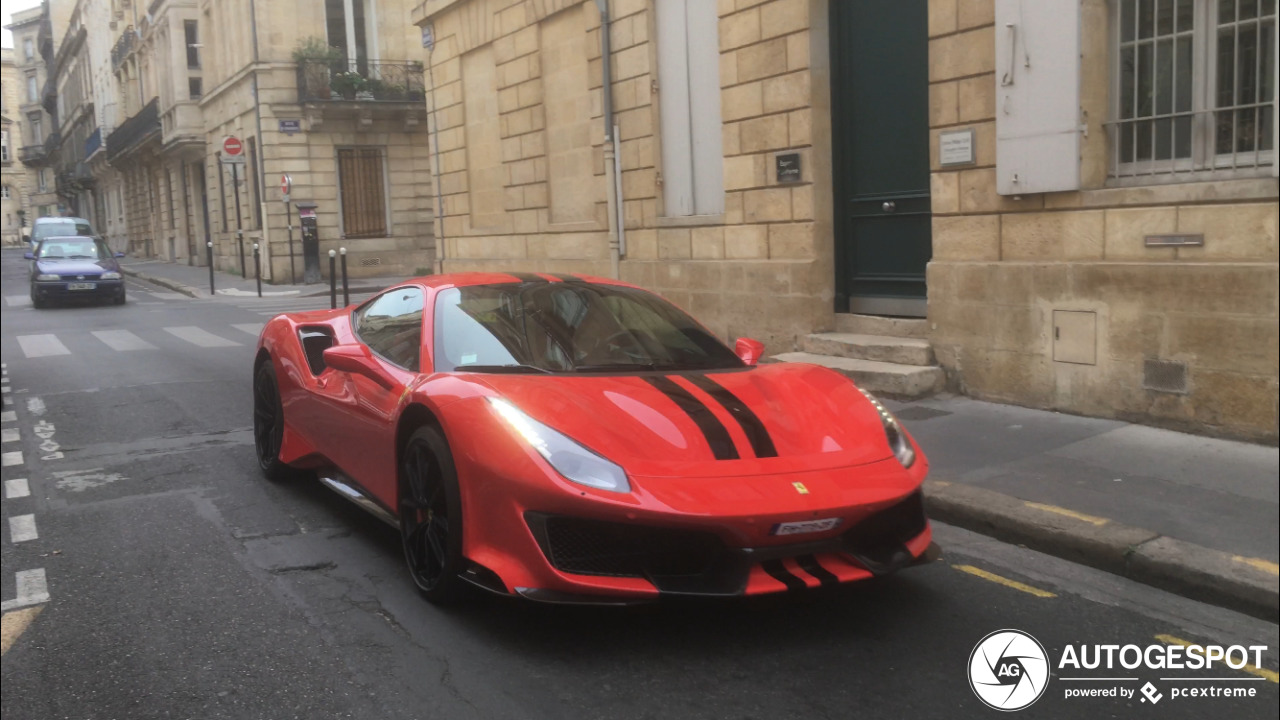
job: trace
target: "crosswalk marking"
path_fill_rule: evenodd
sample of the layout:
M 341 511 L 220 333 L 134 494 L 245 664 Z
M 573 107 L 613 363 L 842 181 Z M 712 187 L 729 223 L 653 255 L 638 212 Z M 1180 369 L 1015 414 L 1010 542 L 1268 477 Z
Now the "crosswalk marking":
M 239 346 L 240 343 L 225 339 L 195 326 L 182 326 L 178 327 L 164 327 L 164 331 L 174 336 L 198 346 L 207 348 L 216 347 L 226 347 Z
M 5 296 L 5 302 L 8 307 L 23 307 L 31 305 L 31 300 L 29 295 L 18 295 L 14 296 Z
M 142 339 L 128 330 L 105 330 L 101 331 L 93 331 L 92 334 L 112 349 L 118 351 L 127 351 L 157 349 L 154 345 Z
M 11 542 L 16 543 L 38 539 L 38 534 L 34 514 L 27 514 L 25 515 L 12 516 L 9 518 Z
M 263 327 L 264 323 L 249 323 L 245 324 L 234 324 L 231 326 L 254 337 L 258 337 Z
M 18 478 L 4 481 L 5 495 L 6 499 L 14 499 L 30 496 L 29 481 L 25 478 Z
M 25 335 L 17 337 L 18 342 L 27 358 L 33 358 L 62 355 L 69 355 L 70 351 L 52 334 L 41 334 L 37 335 Z

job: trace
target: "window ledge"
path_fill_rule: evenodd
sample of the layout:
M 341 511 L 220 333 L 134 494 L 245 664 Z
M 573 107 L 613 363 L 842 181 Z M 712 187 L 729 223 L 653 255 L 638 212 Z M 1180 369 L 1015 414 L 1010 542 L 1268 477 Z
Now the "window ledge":
M 1081 207 L 1109 207 L 1167 205 L 1231 201 L 1274 200 L 1280 196 L 1280 185 L 1275 178 L 1267 177 L 1240 179 L 1186 182 L 1162 182 L 1154 177 L 1126 179 L 1125 184 L 1096 189 L 1081 190 L 1076 193 L 1052 193 L 1048 196 L 1059 195 L 1065 200 L 1073 194 L 1077 195 L 1079 203 L 1047 203 L 1062 207 L 1075 204 Z M 1144 181 L 1148 184 L 1138 185 L 1129 184 L 1128 180 Z
M 725 221 L 725 213 L 713 215 L 700 215 L 665 217 L 659 217 L 655 218 L 656 227 L 691 227 L 717 225 L 722 225 Z

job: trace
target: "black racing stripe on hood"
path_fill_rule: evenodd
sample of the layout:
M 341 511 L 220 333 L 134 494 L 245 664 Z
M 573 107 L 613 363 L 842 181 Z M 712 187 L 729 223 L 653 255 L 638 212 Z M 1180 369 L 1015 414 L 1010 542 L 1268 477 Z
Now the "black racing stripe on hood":
M 811 554 L 807 554 L 794 558 L 798 565 L 806 572 L 819 580 L 823 587 L 833 586 L 839 584 L 839 578 L 820 564 L 815 555 Z
M 778 453 L 770 435 L 757 415 L 739 398 L 729 390 L 705 375 L 690 374 L 683 376 L 718 402 L 737 422 L 750 442 L 756 458 L 777 457 Z
M 666 376 L 647 376 L 643 379 L 668 397 L 693 420 L 703 434 L 716 460 L 738 459 L 740 456 L 727 430 L 710 409 L 690 393 Z
M 761 568 L 772 577 L 786 585 L 788 591 L 802 591 L 807 589 L 807 584 L 800 578 L 790 572 L 785 566 L 781 559 L 774 559 L 765 561 L 761 563 Z

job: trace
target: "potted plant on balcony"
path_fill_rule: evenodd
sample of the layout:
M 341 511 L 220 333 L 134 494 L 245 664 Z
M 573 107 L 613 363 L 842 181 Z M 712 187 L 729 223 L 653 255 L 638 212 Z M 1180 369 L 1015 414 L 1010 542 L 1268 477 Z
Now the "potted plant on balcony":
M 340 72 L 346 65 L 345 54 L 340 48 L 328 45 L 323 39 L 314 36 L 302 39 L 293 51 L 292 56 L 298 67 L 299 90 L 305 100 L 328 99 L 332 98 L 331 76 L 335 71 Z
M 356 99 L 359 94 L 366 91 L 370 82 L 356 71 L 333 73 L 330 82 L 330 88 L 336 94 L 347 100 Z

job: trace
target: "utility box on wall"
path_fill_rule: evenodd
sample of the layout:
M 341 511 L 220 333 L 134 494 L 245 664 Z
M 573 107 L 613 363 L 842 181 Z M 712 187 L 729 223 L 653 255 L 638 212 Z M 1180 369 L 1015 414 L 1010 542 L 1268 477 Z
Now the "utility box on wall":
M 1054 310 L 1053 315 L 1053 358 L 1055 362 L 1060 362 L 1089 365 L 1097 365 L 1097 313 L 1090 311 L 1068 311 Z
M 996 161 L 997 190 L 1002 196 L 1080 189 L 1080 74 L 1081 61 L 1080 0 L 995 0 Z

